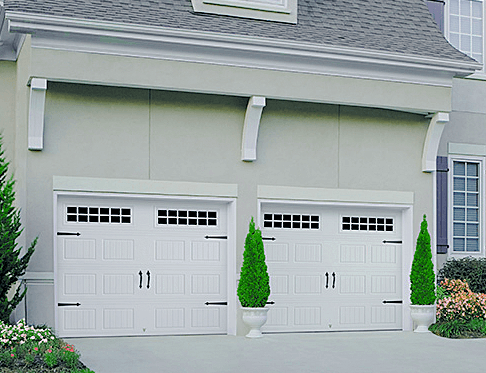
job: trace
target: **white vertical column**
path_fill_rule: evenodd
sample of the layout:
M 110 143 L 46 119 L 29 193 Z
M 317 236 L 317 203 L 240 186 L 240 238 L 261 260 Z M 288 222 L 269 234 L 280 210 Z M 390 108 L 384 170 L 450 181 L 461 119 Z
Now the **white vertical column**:
M 44 119 L 45 101 L 47 86 L 47 80 L 45 79 L 34 78 L 31 80 L 30 93 L 29 115 L 28 128 L 28 150 L 43 150 L 43 145 Z

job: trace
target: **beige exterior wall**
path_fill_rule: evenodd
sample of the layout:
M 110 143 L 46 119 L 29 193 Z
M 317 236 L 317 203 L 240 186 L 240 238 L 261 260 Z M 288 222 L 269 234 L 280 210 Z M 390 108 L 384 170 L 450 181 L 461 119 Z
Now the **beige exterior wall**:
M 17 67 L 15 62 L 5 61 L 0 61 L 0 133 L 3 138 L 2 148 L 5 152 L 6 159 L 13 164 L 15 160 L 14 156 L 15 142 L 15 99 L 16 87 Z
M 261 119 L 256 162 L 241 162 L 241 141 L 247 98 L 241 97 L 56 83 L 50 82 L 46 96 L 44 150 L 37 153 L 26 149 L 26 130 L 21 131 L 23 138 L 17 142 L 26 160 L 26 203 L 24 211 L 27 238 L 39 236 L 39 245 L 29 268 L 30 272 L 53 272 L 53 176 L 66 176 L 234 184 L 238 187 L 237 210 L 237 269 L 241 267 L 241 256 L 249 218 L 257 215 L 257 193 L 259 185 L 291 186 L 295 187 L 405 191 L 414 193 L 414 241 L 417 235 L 422 213 L 432 217 L 432 176 L 421 172 L 421 157 L 428 121 L 421 115 L 385 110 L 324 104 L 268 100 Z M 29 317 L 38 322 L 45 317 L 45 311 L 37 316 L 33 309 Z M 44 307 L 51 307 L 52 296 L 49 292 Z M 51 319 L 44 322 L 53 323 L 53 309 Z
M 395 109 L 404 111 L 425 113 L 441 111 L 449 112 L 451 107 L 451 87 L 419 84 L 314 74 L 307 74 L 273 70 L 228 66 L 206 63 L 200 63 L 130 57 L 34 48 L 32 52 L 32 76 L 50 80 L 130 87 L 137 87 L 249 97 L 255 95 L 282 100 L 302 101 Z

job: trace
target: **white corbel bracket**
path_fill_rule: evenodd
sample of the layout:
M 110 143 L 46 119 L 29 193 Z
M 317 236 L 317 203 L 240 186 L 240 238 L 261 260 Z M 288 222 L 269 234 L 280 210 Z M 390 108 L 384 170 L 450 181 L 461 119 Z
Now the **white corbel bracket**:
M 256 156 L 257 142 L 260 122 L 263 109 L 266 105 L 266 101 L 265 97 L 255 96 L 251 96 L 246 110 L 242 140 L 242 161 L 256 161 Z
M 32 78 L 30 86 L 30 100 L 29 111 L 28 134 L 28 150 L 43 150 L 44 119 L 45 101 L 47 86 L 47 79 Z
M 443 130 L 447 122 L 449 122 L 449 113 L 441 112 L 436 112 L 431 118 L 426 137 L 423 151 L 422 162 L 422 172 L 432 172 L 436 171 L 436 160 L 439 144 Z

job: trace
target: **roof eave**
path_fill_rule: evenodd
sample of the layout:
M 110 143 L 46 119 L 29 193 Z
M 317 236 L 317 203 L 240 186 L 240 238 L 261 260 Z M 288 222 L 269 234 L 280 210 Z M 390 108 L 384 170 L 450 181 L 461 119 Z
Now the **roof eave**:
M 54 35 L 65 35 L 69 33 L 73 38 L 80 37 L 113 38 L 151 45 L 159 43 L 166 43 L 171 45 L 204 47 L 221 52 L 221 61 L 199 61 L 211 63 L 224 63 L 223 55 L 234 58 L 234 52 L 251 54 L 252 57 L 259 56 L 263 59 L 273 56 L 281 60 L 283 55 L 293 59 L 308 60 L 316 59 L 338 64 L 345 63 L 359 64 L 373 66 L 385 66 L 389 69 L 397 69 L 420 72 L 418 75 L 424 76 L 424 71 L 432 74 L 447 76 L 446 80 L 456 76 L 467 76 L 482 68 L 480 63 L 386 52 L 374 50 L 343 47 L 256 37 L 245 36 L 192 30 L 149 26 L 53 16 L 28 13 L 7 11 L 4 16 L 8 22 L 8 33 L 32 34 L 40 38 L 44 35 L 49 35 L 51 43 Z M 298 71 L 299 69 L 289 64 L 288 69 Z M 121 47 L 127 49 L 127 44 Z

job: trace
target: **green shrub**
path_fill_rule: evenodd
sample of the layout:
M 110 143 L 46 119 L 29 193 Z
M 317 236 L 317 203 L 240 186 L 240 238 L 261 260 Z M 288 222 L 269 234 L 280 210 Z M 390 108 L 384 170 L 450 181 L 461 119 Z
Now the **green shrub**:
M 20 211 L 14 207 L 15 195 L 14 187 L 15 182 L 12 176 L 8 177 L 8 163 L 3 156 L 4 152 L 2 149 L 2 139 L 0 135 L 0 321 L 8 322 L 11 313 L 25 296 L 26 290 L 21 291 L 20 287 L 17 288 L 12 298 L 9 300 L 7 296 L 9 291 L 17 282 L 20 277 L 24 274 L 31 256 L 33 254 L 37 239 L 33 241 L 25 254 L 21 256 L 22 247 L 18 247 L 16 240 L 22 232 L 20 217 Z
M 239 282 L 237 292 L 240 302 L 243 307 L 265 307 L 267 301 L 270 294 L 269 276 L 267 270 L 263 242 L 260 229 L 255 229 L 255 224 L 252 217 L 249 226 L 249 232 L 246 237 L 245 244 L 245 249 L 243 255 L 243 263 Z
M 438 281 L 439 283 L 445 279 L 458 279 L 466 281 L 473 292 L 486 294 L 486 258 L 481 258 L 466 257 L 458 259 L 453 258 L 448 260 L 438 272 Z
M 435 277 L 432 259 L 432 255 L 430 241 L 430 236 L 427 229 L 426 215 L 424 215 L 421 225 L 421 229 L 417 239 L 417 242 L 410 275 L 411 288 L 411 294 L 410 298 L 412 305 L 429 305 L 434 304 L 436 298 L 435 289 Z
M 467 321 L 461 320 L 454 320 L 436 323 L 430 326 L 429 329 L 431 332 L 439 336 L 449 338 L 486 338 L 486 320 L 482 319 L 475 319 Z

